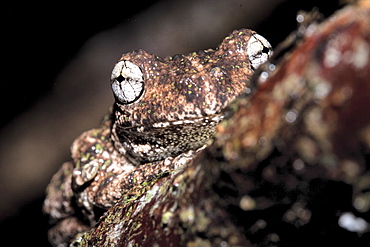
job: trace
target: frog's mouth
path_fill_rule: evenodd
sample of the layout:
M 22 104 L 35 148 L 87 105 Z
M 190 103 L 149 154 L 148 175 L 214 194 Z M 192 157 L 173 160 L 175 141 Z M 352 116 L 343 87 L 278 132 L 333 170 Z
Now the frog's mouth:
M 190 150 L 196 150 L 201 147 L 214 135 L 216 126 L 223 118 L 223 114 L 221 114 L 201 118 L 155 123 L 151 125 L 128 127 L 113 126 L 112 135 L 116 148 L 134 164 L 142 164 L 162 160 L 168 157 L 174 157 Z

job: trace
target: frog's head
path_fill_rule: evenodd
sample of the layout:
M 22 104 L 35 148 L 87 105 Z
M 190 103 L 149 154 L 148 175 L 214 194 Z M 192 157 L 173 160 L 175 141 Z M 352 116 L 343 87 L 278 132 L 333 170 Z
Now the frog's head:
M 225 38 L 216 50 L 207 50 L 185 56 L 179 55 L 163 59 L 141 50 L 124 54 L 113 69 L 111 77 L 111 85 L 116 100 L 114 108 L 114 122 L 112 128 L 112 138 L 117 149 L 131 161 L 135 164 L 139 164 L 156 161 L 191 150 L 195 150 L 201 147 L 211 138 L 215 131 L 215 127 L 223 118 L 223 111 L 227 105 L 250 86 L 249 82 L 254 69 L 267 60 L 272 53 L 271 45 L 263 37 L 248 29 L 235 31 Z

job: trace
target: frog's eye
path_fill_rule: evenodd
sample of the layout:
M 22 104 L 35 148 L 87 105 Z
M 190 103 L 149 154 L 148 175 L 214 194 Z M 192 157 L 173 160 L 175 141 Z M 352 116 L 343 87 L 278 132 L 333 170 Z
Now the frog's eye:
M 125 104 L 129 104 L 133 103 L 137 101 L 141 98 L 144 93 L 144 82 L 143 73 L 140 67 L 130 61 L 124 60 L 117 63 L 114 68 L 111 75 L 111 86 L 115 97 L 120 103 Z
M 247 48 L 247 52 L 252 68 L 255 70 L 262 64 L 268 60 L 268 59 L 272 54 L 273 53 L 272 48 L 270 44 L 265 38 L 258 34 L 253 34 L 250 38 L 248 42 Z

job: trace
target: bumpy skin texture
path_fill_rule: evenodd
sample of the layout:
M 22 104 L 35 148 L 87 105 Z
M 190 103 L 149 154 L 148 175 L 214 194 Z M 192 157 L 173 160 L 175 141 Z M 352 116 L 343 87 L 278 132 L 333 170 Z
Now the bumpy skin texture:
M 163 59 L 141 50 L 124 54 L 119 61 L 130 61 L 134 66 L 138 66 L 143 78 L 141 85 L 145 86 L 136 99 L 129 102 L 122 102 L 117 95 L 111 114 L 105 117 L 100 127 L 86 132 L 76 139 L 71 147 L 73 162 L 66 162 L 59 172 L 55 174 L 47 189 L 47 197 L 44 203 L 44 211 L 58 224 L 49 231 L 49 238 L 54 245 L 65 247 L 78 231 L 94 225 L 102 212 L 108 209 L 123 196 L 127 197 L 127 191 L 133 187 L 165 175 L 191 161 L 214 134 L 217 123 L 223 119 L 223 111 L 227 105 L 239 95 L 252 89 L 249 81 L 254 69 L 270 55 L 272 51 L 267 41 L 253 31 L 246 29 L 231 32 L 215 50 L 210 49 L 185 56 L 177 55 Z M 131 79 L 118 76 L 116 66 L 112 74 L 111 82 L 120 85 L 122 80 Z
M 187 55 L 177 55 L 163 59 L 141 50 L 125 54 L 121 57 L 120 61 L 129 61 L 139 66 L 144 76 L 145 83 L 144 87 L 145 93 L 141 99 L 131 104 L 123 104 L 116 100 L 113 129 L 113 140 L 118 150 L 133 163 L 140 164 L 163 159 L 170 156 L 177 156 L 185 150 L 194 150 L 202 146 L 214 133 L 214 128 L 222 118 L 222 110 L 234 99 L 248 87 L 252 71 L 248 49 L 250 38 L 257 34 L 253 31 L 244 29 L 239 31 L 234 31 L 230 36 L 226 37 L 216 50 L 207 50 Z

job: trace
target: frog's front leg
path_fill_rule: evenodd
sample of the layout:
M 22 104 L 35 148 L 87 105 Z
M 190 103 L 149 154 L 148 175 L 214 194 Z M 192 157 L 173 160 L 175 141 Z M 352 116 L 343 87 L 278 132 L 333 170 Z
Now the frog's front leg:
M 90 228 L 90 224 L 80 221 L 75 215 L 77 210 L 74 206 L 74 195 L 72 187 L 72 174 L 74 166 L 72 162 L 65 162 L 52 179 L 46 190 L 47 196 L 44 202 L 43 209 L 44 213 L 50 215 L 50 221 L 55 224 L 48 232 L 48 237 L 56 246 L 60 246 L 71 241 L 77 233 L 86 231 Z
M 101 143 L 109 132 L 93 130 L 86 132 L 78 139 L 74 143 L 72 147 L 72 156 L 76 161 L 76 165 L 73 171 L 73 176 L 72 180 L 74 193 L 79 207 L 83 208 L 86 216 L 93 225 L 94 222 L 94 207 L 106 209 L 109 208 L 124 194 L 133 187 L 142 183 L 153 180 L 162 173 L 175 170 L 180 167 L 193 158 L 202 148 L 195 151 L 191 150 L 175 157 L 169 157 L 161 161 L 153 162 L 135 166 L 129 162 L 112 147 L 112 143 Z
M 53 177 L 47 188 L 47 196 L 45 200 L 43 211 L 51 216 L 52 221 L 56 222 L 74 215 L 82 213 L 88 220 L 90 226 L 96 223 L 96 218 L 94 211 L 95 207 L 106 209 L 113 205 L 113 203 L 121 197 L 122 190 L 120 186 L 121 182 L 134 170 L 134 166 L 115 150 L 110 138 L 110 119 L 106 118 L 100 127 L 83 133 L 74 142 L 71 147 L 73 162 L 65 162 L 59 171 Z
M 122 190 L 121 185 L 121 181 L 125 179 L 135 168 L 133 164 L 127 161 L 125 157 L 119 154 L 115 149 L 110 138 L 111 130 L 111 124 L 110 120 L 105 120 L 100 128 L 94 129 L 83 133 L 80 137 L 76 139 L 71 148 L 73 161 L 75 165 L 73 170 L 72 183 L 74 193 L 78 206 L 84 209 L 91 223 L 94 223 L 92 216 L 94 216 L 94 207 L 107 209 L 113 205 L 121 196 Z
M 164 160 L 151 163 L 147 163 L 139 166 L 135 169 L 128 175 L 126 179 L 121 181 L 121 188 L 126 191 L 137 185 L 139 185 L 145 182 L 150 181 L 156 178 L 162 174 L 169 171 L 169 172 L 174 171 L 179 168 L 185 165 L 197 155 L 203 148 L 201 148 L 195 151 L 191 150 L 187 152 L 181 154 L 173 158 L 169 157 Z

